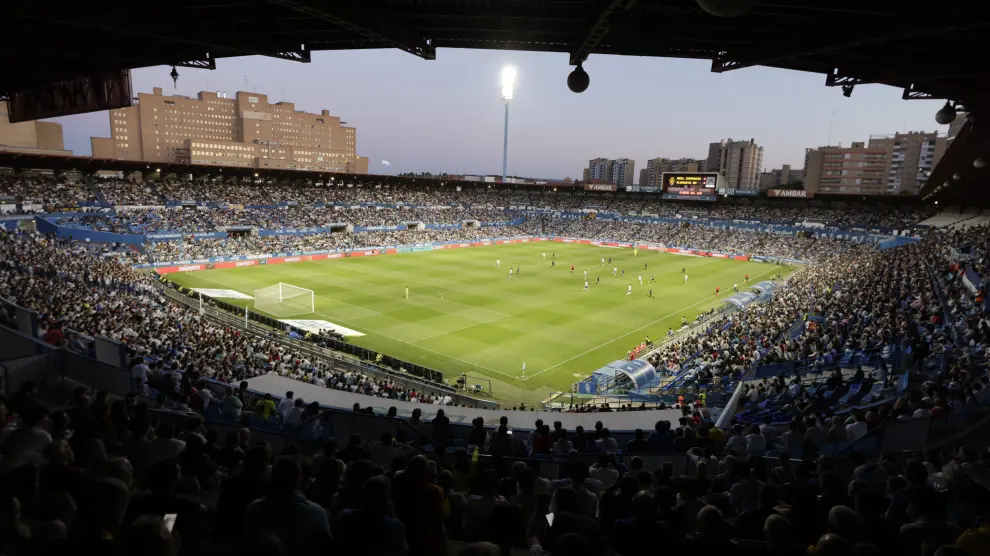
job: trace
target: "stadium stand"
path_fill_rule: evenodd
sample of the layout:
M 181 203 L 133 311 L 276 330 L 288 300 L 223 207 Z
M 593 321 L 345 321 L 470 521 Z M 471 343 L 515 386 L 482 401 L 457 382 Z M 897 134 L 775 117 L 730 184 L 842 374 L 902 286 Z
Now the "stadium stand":
M 529 213 L 526 221 L 503 228 L 510 234 L 554 233 L 617 240 L 624 238 L 801 258 L 809 262 L 767 301 L 702 321 L 694 332 L 650 348 L 648 358 L 673 376 L 679 400 L 674 409 L 596 406 L 567 414 L 471 408 L 439 385 L 383 373 L 358 361 L 324 357 L 297 342 L 220 323 L 173 299 L 170 291 L 130 265 L 143 259 L 132 249 L 25 231 L 0 232 L 0 333 L 11 358 L 4 360 L 5 399 L 1 400 L 0 484 L 8 526 L 3 540 L 10 555 L 74 550 L 294 554 L 321 550 L 399 554 L 648 554 L 663 544 L 688 552 L 823 554 L 985 554 L 990 548 L 990 455 L 985 444 L 951 443 L 985 421 L 990 400 L 990 329 L 983 286 L 990 227 L 927 230 L 918 241 L 885 249 L 851 238 L 775 233 L 743 228 L 595 220 Z M 142 244 L 150 257 L 171 258 L 175 244 L 205 254 L 396 244 L 426 237 L 438 241 L 477 237 L 475 228 L 191 240 Z M 102 198 L 140 204 L 202 193 L 178 184 L 150 187 L 103 183 Z M 67 216 L 63 225 L 131 232 L 155 217 L 112 212 Z M 125 344 L 127 370 L 87 363 L 101 337 Z M 608 210 L 641 211 L 646 202 L 577 196 L 552 202 L 562 211 L 597 203 Z M 52 187 L 51 204 L 89 202 L 98 196 Z M 850 215 L 898 228 L 925 215 Z M 210 209 L 194 226 L 227 226 L 223 209 Z M 700 401 L 717 391 L 731 394 L 720 415 Z M 27 199 L 40 189 L 14 180 L 4 190 Z M 442 223 L 462 209 L 437 209 L 418 218 Z M 36 330 L 25 329 L 20 307 L 34 309 L 40 316 Z M 708 210 L 708 218 L 748 218 L 723 206 Z M 248 194 L 233 186 L 210 191 L 214 200 Z M 260 202 L 281 201 L 291 195 L 273 188 Z M 286 222 L 259 209 L 255 223 Z M 433 203 L 432 193 L 416 193 L 418 203 Z M 354 199 L 382 199 L 376 192 L 360 192 Z M 474 214 L 496 219 L 509 209 Z M 551 202 L 530 194 L 521 202 Z

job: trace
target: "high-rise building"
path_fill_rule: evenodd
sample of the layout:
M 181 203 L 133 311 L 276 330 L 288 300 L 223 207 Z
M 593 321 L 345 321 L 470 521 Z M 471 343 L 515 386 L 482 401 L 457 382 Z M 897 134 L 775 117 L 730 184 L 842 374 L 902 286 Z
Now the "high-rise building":
M 111 138 L 92 138 L 93 157 L 154 162 L 169 162 L 268 169 L 288 169 L 335 172 L 367 173 L 368 158 L 356 156 L 356 130 L 325 110 L 318 114 L 296 111 L 294 103 L 284 102 L 270 104 L 265 94 L 239 91 L 230 98 L 214 92 L 200 92 L 196 98 L 163 95 L 162 89 L 156 87 L 152 94 L 139 93 L 137 105 L 110 110 Z
M 931 171 L 945 153 L 946 139 L 935 132 L 910 132 L 891 135 L 870 136 L 869 145 L 871 149 L 885 149 L 888 154 L 885 194 L 915 195 L 927 180 Z
M 662 174 L 665 172 L 697 172 L 702 171 L 706 161 L 695 159 L 686 158 L 676 159 L 668 159 L 663 157 L 648 160 L 646 170 L 646 181 L 642 181 L 640 185 L 652 187 L 662 187 Z
M 589 160 L 589 165 L 584 173 L 585 181 L 593 181 L 610 183 L 621 186 L 633 185 L 635 173 L 635 161 L 627 158 L 622 158 L 613 160 L 605 158 L 598 158 Z
M 854 142 L 850 147 L 825 146 L 814 149 L 806 149 L 805 160 L 805 190 L 811 193 L 846 194 L 878 195 L 884 193 L 886 186 L 886 177 L 889 155 L 886 149 L 867 145 L 863 142 Z
M 646 186 L 649 180 L 649 174 L 647 168 L 642 168 L 639 172 L 639 179 L 638 184 L 641 186 Z
M 586 174 L 586 181 L 600 181 L 598 182 L 610 181 L 608 177 L 610 173 L 612 165 L 612 161 L 606 158 L 598 158 L 589 160 L 589 163 Z
M 724 177 L 724 181 L 719 183 L 727 188 L 742 189 L 759 189 L 763 158 L 763 148 L 756 144 L 754 138 L 747 141 L 734 141 L 730 138 L 716 143 L 711 143 L 709 147 L 709 153 L 705 163 L 704 171 L 713 172 L 720 172 Z
M 627 158 L 622 158 L 614 160 L 612 175 L 610 181 L 615 184 L 621 186 L 628 186 L 633 184 L 635 174 L 634 173 L 635 161 Z
M 9 151 L 34 154 L 71 155 L 73 153 L 64 149 L 63 133 L 61 124 L 53 122 L 33 121 L 14 123 L 10 123 L 6 102 L 0 102 L 0 151 Z

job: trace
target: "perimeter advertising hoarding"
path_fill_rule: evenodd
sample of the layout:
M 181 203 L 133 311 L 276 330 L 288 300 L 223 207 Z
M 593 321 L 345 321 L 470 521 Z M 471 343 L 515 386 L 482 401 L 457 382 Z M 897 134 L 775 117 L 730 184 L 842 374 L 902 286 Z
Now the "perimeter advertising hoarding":
M 792 198 L 809 199 L 814 197 L 814 193 L 805 190 L 787 189 L 769 189 L 767 192 L 768 196 L 773 197 L 783 197 Z
M 743 261 L 751 260 L 750 256 L 743 254 L 730 254 L 690 249 L 668 248 L 658 244 L 644 244 L 636 245 L 632 243 L 592 241 L 588 239 L 552 237 L 536 237 L 499 240 L 488 240 L 466 243 L 400 246 L 383 249 L 366 249 L 347 252 L 308 254 L 281 256 L 249 256 L 243 260 L 231 260 L 200 264 L 187 264 L 183 261 L 178 261 L 166 266 L 154 266 L 155 272 L 161 275 L 179 272 L 191 272 L 209 269 L 219 269 L 249 266 L 289 263 L 370 256 L 403 252 L 444 249 L 506 244 L 514 244 L 532 241 L 547 241 L 588 245 L 601 245 L 620 248 L 638 248 L 684 255 L 705 257 L 728 258 Z M 774 258 L 766 257 L 758 260 L 775 260 Z M 137 265 L 138 268 L 148 268 L 149 266 Z
M 584 190 L 588 191 L 592 191 L 613 192 L 617 191 L 617 185 L 613 184 L 603 183 L 584 183 Z

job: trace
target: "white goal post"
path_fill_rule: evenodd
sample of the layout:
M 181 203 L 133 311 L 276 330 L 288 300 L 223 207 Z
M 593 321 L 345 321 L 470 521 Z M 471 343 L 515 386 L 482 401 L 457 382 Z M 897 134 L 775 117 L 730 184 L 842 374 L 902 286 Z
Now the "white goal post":
M 260 289 L 254 291 L 254 309 L 282 318 L 313 313 L 315 309 L 315 296 L 312 290 L 307 289 L 280 282 L 278 284 Z

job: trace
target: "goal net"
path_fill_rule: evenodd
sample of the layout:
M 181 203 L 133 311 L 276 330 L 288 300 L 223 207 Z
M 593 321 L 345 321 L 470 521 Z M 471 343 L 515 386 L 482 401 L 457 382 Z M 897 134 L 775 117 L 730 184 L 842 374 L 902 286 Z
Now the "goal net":
M 260 289 L 254 291 L 254 309 L 279 317 L 287 317 L 311 313 L 315 312 L 314 294 L 312 290 L 298 287 L 283 283 L 278 284 Z

